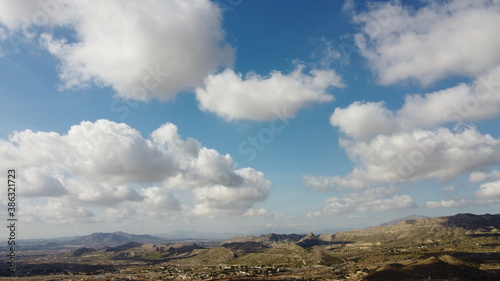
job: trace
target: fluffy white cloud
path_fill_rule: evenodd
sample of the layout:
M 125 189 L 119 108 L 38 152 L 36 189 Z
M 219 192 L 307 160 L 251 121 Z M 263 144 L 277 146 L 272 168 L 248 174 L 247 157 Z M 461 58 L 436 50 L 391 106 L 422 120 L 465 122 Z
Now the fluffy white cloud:
M 330 119 L 330 123 L 334 126 L 339 127 L 340 132 L 357 139 L 363 139 L 372 137 L 378 134 L 388 134 L 394 131 L 395 127 L 393 113 L 385 107 L 383 102 L 376 103 L 372 102 L 360 103 L 362 102 L 354 102 L 346 108 L 336 108 Z
M 416 130 L 409 132 L 395 133 L 391 135 L 379 135 L 369 140 L 349 140 L 341 139 L 340 144 L 355 165 L 351 173 L 345 176 L 322 177 L 318 180 L 311 179 L 304 181 L 319 184 L 326 184 L 322 188 L 335 187 L 346 187 L 350 188 L 363 187 L 359 182 L 364 182 L 368 186 L 373 183 L 390 182 L 399 182 L 416 181 L 430 179 L 445 181 L 465 173 L 491 165 L 500 163 L 500 141 L 487 134 L 482 136 L 473 126 L 464 129 L 455 131 L 445 128 L 440 128 L 432 131 L 428 130 Z M 350 183 L 357 183 L 351 186 Z
M 75 177 L 68 177 L 61 180 L 63 185 L 70 193 L 66 195 L 66 199 L 79 205 L 87 205 L 110 206 L 117 204 L 124 201 L 138 201 L 143 200 L 143 197 L 130 185 L 108 183 L 89 180 L 89 178 Z
M 479 189 L 475 192 L 475 197 L 479 199 L 481 201 L 488 203 L 500 203 L 500 181 L 496 181 L 494 182 L 490 182 L 482 184 Z
M 487 134 L 482 135 L 473 126 L 461 130 L 460 125 L 466 122 L 485 120 L 500 115 L 500 67 L 496 67 L 476 78 L 473 82 L 422 95 L 407 95 L 401 110 L 389 110 L 383 102 L 355 102 L 345 108 L 336 108 L 330 119 L 330 123 L 346 136 L 339 141 L 340 145 L 344 149 L 355 166 L 351 173 L 344 176 L 315 176 L 305 175 L 303 178 L 306 185 L 321 189 L 328 189 L 332 187 L 364 188 L 375 182 L 394 182 L 415 181 L 428 179 L 447 180 L 466 173 L 500 163 L 499 140 Z M 453 130 L 439 126 L 452 124 L 457 127 Z M 477 180 L 482 174 L 473 174 L 470 181 Z
M 235 187 L 220 185 L 212 185 L 196 188 L 194 192 L 195 200 L 197 203 L 193 212 L 197 215 L 235 214 L 244 214 L 256 202 L 262 201 L 268 197 L 270 190 L 271 182 L 264 178 L 264 174 L 249 168 L 245 168 L 234 171 L 244 180 L 240 187 Z
M 407 95 L 404 106 L 396 113 L 399 119 L 398 122 L 402 128 L 411 128 L 415 126 L 431 127 L 456 122 L 478 121 L 493 118 L 500 115 L 500 65 L 488 71 L 484 74 L 476 78 L 472 83 L 468 84 L 463 83 L 451 88 L 422 95 Z
M 430 201 L 426 202 L 425 206 L 428 208 L 442 208 L 459 207 L 463 207 L 469 205 L 469 202 L 464 199 L 459 199 L 461 200 L 448 200 L 434 201 Z
M 52 175 L 51 172 L 43 168 L 38 169 L 34 168 L 29 168 L 22 171 L 23 183 L 23 187 L 20 191 L 20 195 L 30 197 L 59 197 L 67 194 L 69 192 L 67 190 L 59 180 L 57 175 Z
M 409 78 L 415 79 L 424 84 L 428 84 L 450 75 L 462 75 L 474 77 L 499 64 L 500 60 L 498 32 L 497 28 L 500 24 L 500 5 L 498 1 L 480 0 L 454 0 L 436 3 L 430 1 L 424 6 L 413 8 L 394 1 L 368 5 L 368 11 L 354 16 L 354 21 L 362 25 L 362 33 L 356 35 L 356 42 L 363 56 L 367 58 L 372 69 L 377 73 L 382 84 L 389 84 Z
M 488 173 L 482 172 L 475 172 L 470 174 L 469 177 L 469 181 L 473 183 L 495 180 L 500 179 L 500 171 L 496 170 Z
M 52 132 L 33 132 L 29 130 L 13 133 L 8 141 L 0 139 L 0 157 L 5 160 L 0 163 L 1 168 L 16 167 L 23 174 L 27 187 L 22 189 L 20 194 L 33 197 L 60 197 L 60 201 L 52 201 L 58 204 L 69 204 L 74 207 L 89 206 L 98 206 L 129 209 L 135 209 L 135 212 L 126 211 L 132 216 L 148 214 L 155 217 L 165 216 L 172 211 L 178 211 L 200 215 L 231 214 L 243 214 L 257 202 L 265 200 L 269 194 L 271 184 L 262 173 L 250 168 L 237 169 L 230 155 L 221 155 L 217 151 L 203 147 L 199 142 L 193 139 L 184 140 L 180 137 L 174 124 L 166 123 L 152 133 L 150 138 L 143 138 L 139 132 L 127 125 L 105 120 L 99 120 L 95 122 L 84 122 L 74 126 L 64 135 Z M 189 193 L 195 205 L 190 207 L 180 201 L 171 191 L 184 190 Z M 146 188 L 142 186 L 156 183 L 160 185 Z M 151 207 L 154 211 L 145 211 Z
M 421 95 L 415 94 L 406 96 L 404 105 L 398 111 L 390 111 L 383 102 L 355 102 L 345 108 L 336 108 L 329 121 L 332 125 L 338 127 L 341 132 L 354 139 L 369 139 L 380 134 L 387 135 L 402 131 L 409 131 L 419 128 L 432 128 L 442 125 L 489 119 L 500 115 L 500 67 L 496 67 L 475 79 L 471 84 L 462 83 L 454 87 Z
M 23 30 L 26 36 L 39 39 L 42 46 L 61 60 L 60 75 L 64 88 L 74 88 L 83 87 L 93 84 L 113 87 L 119 96 L 139 100 L 146 100 L 152 97 L 160 99 L 168 99 L 184 88 L 198 86 L 208 74 L 216 71 L 218 67 L 232 64 L 233 52 L 231 47 L 223 44 L 224 33 L 221 27 L 221 16 L 219 8 L 209 0 L 192 0 L 160 1 L 156 0 L 144 2 L 110 0 L 88 3 L 72 1 L 33 1 L 0 1 L 0 21 L 12 31 Z M 53 27 L 64 27 L 75 33 L 72 37 L 53 34 Z M 39 29 L 28 29 L 35 25 Z
M 308 74 L 303 74 L 302 67 L 299 67 L 288 75 L 277 71 L 272 72 L 269 77 L 263 77 L 253 73 L 249 73 L 243 78 L 241 74 L 236 74 L 233 70 L 227 69 L 221 73 L 209 76 L 205 81 L 205 86 L 196 88 L 196 94 L 201 110 L 213 112 L 227 120 L 249 119 L 250 120 L 263 121 L 277 118 L 276 114 L 284 109 L 288 114 L 287 118 L 293 117 L 300 109 L 312 103 L 333 101 L 333 97 L 326 92 L 329 87 L 344 87 L 340 76 L 331 70 L 313 70 Z

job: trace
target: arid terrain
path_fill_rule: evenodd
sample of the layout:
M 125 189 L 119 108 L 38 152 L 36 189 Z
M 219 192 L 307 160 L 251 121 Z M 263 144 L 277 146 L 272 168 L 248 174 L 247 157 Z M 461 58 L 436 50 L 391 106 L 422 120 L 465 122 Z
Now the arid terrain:
M 196 240 L 173 241 L 147 235 L 133 235 L 121 232 L 109 233 L 96 233 L 86 236 L 47 241 L 26 241 L 17 252 L 16 277 L 10 275 L 6 263 L 2 263 L 0 275 L 6 280 L 111 280 L 500 280 L 500 215 L 483 215 L 460 214 L 448 217 L 426 218 L 421 217 L 399 220 L 376 227 L 322 235 L 306 234 L 270 234 L 258 236 L 235 237 L 224 241 Z M 5 257 L 8 250 L 4 247 L 1 255 Z

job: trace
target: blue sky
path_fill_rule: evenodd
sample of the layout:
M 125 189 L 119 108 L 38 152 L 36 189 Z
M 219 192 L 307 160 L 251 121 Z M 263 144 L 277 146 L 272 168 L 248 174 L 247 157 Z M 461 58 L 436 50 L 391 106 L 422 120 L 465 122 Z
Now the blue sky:
M 309 232 L 321 233 L 370 226 L 410 214 L 438 216 L 461 212 L 496 213 L 500 199 L 500 51 L 499 29 L 500 2 L 496 1 L 251 1 L 110 1 L 85 5 L 66 1 L 0 1 L 0 167 L 5 171 L 14 167 L 18 173 L 18 214 L 22 229 L 21 238 L 53 237 L 119 230 L 135 233 L 166 233 L 178 230 L 243 234 Z

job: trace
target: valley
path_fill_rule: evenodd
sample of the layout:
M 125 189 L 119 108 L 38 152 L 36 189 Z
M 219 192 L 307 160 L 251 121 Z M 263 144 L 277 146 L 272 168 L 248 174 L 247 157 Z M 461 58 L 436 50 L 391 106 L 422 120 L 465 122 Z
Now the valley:
M 271 233 L 266 235 L 234 237 L 224 241 L 204 240 L 183 240 L 175 241 L 147 235 L 133 235 L 121 232 L 109 233 L 96 233 L 86 236 L 40 243 L 33 242 L 22 245 L 17 254 L 16 277 L 10 276 L 5 262 L 0 269 L 1 279 L 24 280 L 500 280 L 500 215 L 483 215 L 459 214 L 448 217 L 410 219 L 370 228 L 320 235 L 310 234 L 277 234 Z M 2 248 L 2 257 L 7 252 L 7 248 Z

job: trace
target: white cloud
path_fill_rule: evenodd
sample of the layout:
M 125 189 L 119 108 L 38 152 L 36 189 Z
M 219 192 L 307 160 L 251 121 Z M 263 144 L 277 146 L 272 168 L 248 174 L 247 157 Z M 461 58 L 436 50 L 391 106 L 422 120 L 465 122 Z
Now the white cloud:
M 219 214 L 226 214 L 230 215 L 237 214 L 244 214 L 254 203 L 262 201 L 267 198 L 270 192 L 271 182 L 265 179 L 264 174 L 249 168 L 246 168 L 235 171 L 244 180 L 240 187 L 235 187 L 220 185 L 212 185 L 196 188 L 194 191 L 194 198 L 197 203 L 194 210 L 194 214 L 199 215 L 207 215 L 211 216 Z
M 306 215 L 307 218 L 314 218 L 319 217 L 323 215 L 321 211 L 317 211 L 315 212 L 311 212 L 307 214 Z
M 68 192 L 66 188 L 62 184 L 59 180 L 57 175 L 52 175 L 51 172 L 43 168 L 37 169 L 33 168 L 29 168 L 22 171 L 23 183 L 23 188 L 18 191 L 21 196 L 34 197 L 59 197 L 67 194 Z
M 469 181 L 473 183 L 495 180 L 500 179 L 500 171 L 496 170 L 488 173 L 482 172 L 475 172 L 470 174 L 469 177 Z
M 368 186 L 367 185 L 366 182 L 361 179 L 357 178 L 351 174 L 343 177 L 341 176 L 330 176 L 332 177 L 325 176 L 321 176 L 303 175 L 302 180 L 303 178 L 303 184 L 307 186 L 326 191 L 333 187 L 338 187 L 342 188 L 343 187 L 355 189 L 362 189 Z
M 24 221 L 31 222 L 38 222 L 59 224 L 64 223 L 91 223 L 102 222 L 102 220 L 92 212 L 86 208 L 74 206 L 58 201 L 49 201 L 47 204 L 34 206 L 26 205 L 20 210 L 19 215 Z
M 268 198 L 271 184 L 262 173 L 250 168 L 237 169 L 230 155 L 221 155 L 215 150 L 204 147 L 194 139 L 183 140 L 177 132 L 177 128 L 174 124 L 166 123 L 152 133 L 150 138 L 143 138 L 139 132 L 127 125 L 106 120 L 99 120 L 95 122 L 84 122 L 71 128 L 65 136 L 54 132 L 33 132 L 29 130 L 13 133 L 8 141 L 0 139 L 0 157 L 5 160 L 0 163 L 1 168 L 16 167 L 22 173 L 27 185 L 21 194 L 33 197 L 61 197 L 60 204 L 68 204 L 75 207 L 96 206 L 127 209 L 130 216 L 149 214 L 155 217 L 168 216 L 173 212 L 182 212 L 186 215 L 193 213 L 200 215 L 233 214 L 243 214 L 255 204 Z M 176 190 L 187 191 L 196 206 L 189 206 L 178 199 L 172 192 Z M 146 188 L 147 184 L 158 185 Z
M 66 198 L 79 205 L 87 205 L 110 206 L 115 205 L 124 201 L 140 201 L 144 199 L 134 188 L 128 185 L 120 184 L 110 184 L 110 183 L 94 181 L 87 178 L 71 177 L 62 180 L 63 185 L 69 192 Z
M 424 6 L 417 9 L 407 6 L 403 7 L 400 2 L 391 2 L 371 4 L 368 11 L 354 16 L 354 21 L 362 25 L 362 33 L 356 35 L 357 44 L 363 56 L 368 59 L 371 68 L 377 73 L 382 84 L 389 84 L 410 78 L 415 79 L 426 85 L 450 75 L 461 75 L 473 77 L 481 74 L 500 63 L 500 55 L 497 51 L 500 47 L 497 28 L 500 24 L 500 6 L 497 1 L 479 0 L 455 0 L 437 3 L 429 2 Z
M 83 122 L 76 126 L 72 126 L 67 135 L 60 138 L 69 148 L 77 153 L 73 159 L 64 159 L 62 162 L 69 166 L 70 171 L 81 176 L 103 180 L 114 183 L 143 182 L 152 182 L 159 181 L 178 172 L 172 156 L 161 148 L 150 141 L 143 138 L 138 131 L 123 123 L 117 123 L 106 120 L 99 120 L 94 123 L 90 122 Z M 30 145 L 34 148 L 38 147 L 34 144 Z M 24 142 L 24 136 L 17 136 L 22 138 Z M 54 151 L 51 155 L 57 155 Z
M 383 102 L 368 102 L 364 103 L 358 102 L 354 102 L 346 108 L 336 108 L 333 114 L 331 115 L 330 120 L 331 125 L 338 127 L 341 132 L 356 139 L 363 139 L 372 137 L 378 134 L 388 134 L 394 131 L 395 127 L 393 113 L 385 107 Z
M 500 115 L 500 67 L 497 67 L 476 78 L 471 84 L 462 84 L 446 89 L 421 95 L 417 94 L 405 96 L 405 102 L 400 110 L 394 111 L 389 110 L 383 102 L 354 102 L 346 108 L 336 108 L 330 119 L 332 126 L 338 127 L 340 132 L 354 139 L 369 139 L 378 135 L 389 135 L 397 132 L 414 130 L 418 128 L 433 128 L 442 125 L 490 119 Z
M 311 56 L 312 60 L 319 61 L 315 65 L 316 65 L 324 69 L 330 68 L 335 62 L 347 63 L 346 58 L 343 58 L 341 53 L 337 49 L 334 45 L 334 42 L 324 37 L 319 38 L 311 40 L 311 43 L 318 45 L 318 48 L 312 51 Z
M 322 212 L 324 214 L 335 214 L 344 213 L 351 210 L 352 208 L 350 204 L 344 201 L 340 198 L 334 197 L 332 197 L 325 200 L 325 205 Z
M 209 76 L 205 81 L 205 86 L 196 88 L 196 94 L 201 110 L 212 112 L 229 121 L 243 119 L 259 121 L 270 120 L 277 117 L 276 113 L 284 109 L 290 115 L 285 118 L 291 118 L 302 108 L 312 103 L 333 101 L 333 97 L 326 92 L 330 86 L 339 87 L 344 86 L 339 75 L 332 70 L 313 70 L 308 74 L 302 73 L 302 67 L 299 67 L 288 75 L 277 71 L 272 72 L 269 77 L 263 77 L 253 73 L 249 73 L 243 78 L 241 74 L 236 74 L 233 70 L 227 69 L 221 73 Z
M 460 84 L 451 88 L 422 95 L 410 95 L 405 98 L 405 104 L 397 113 L 399 125 L 403 128 L 411 128 L 416 126 L 431 127 L 449 123 L 473 121 L 478 121 L 493 118 L 500 115 L 500 65 L 486 72 L 485 74 L 478 77 L 470 84 Z
M 463 123 L 489 119 L 500 115 L 500 67 L 497 67 L 478 77 L 469 84 L 461 84 L 451 88 L 422 95 L 408 95 L 401 109 L 393 111 L 388 109 L 383 102 L 355 102 L 345 108 L 336 108 L 330 119 L 331 126 L 336 126 L 346 137 L 339 140 L 340 146 L 344 149 L 355 166 L 351 173 L 344 176 L 316 176 L 305 175 L 303 178 L 306 185 L 321 189 L 338 188 L 346 188 L 361 189 L 373 183 L 415 181 L 429 179 L 444 181 L 475 170 L 483 169 L 491 165 L 500 164 L 499 141 L 488 134 L 482 135 L 474 127 L 460 128 Z M 452 124 L 456 126 L 454 130 L 437 126 Z M 471 177 L 479 178 L 481 174 L 475 174 Z
M 361 211 L 368 210 L 372 209 L 378 211 L 394 210 L 411 208 L 416 207 L 416 205 L 412 197 L 408 195 L 396 195 L 390 198 L 378 199 L 371 202 L 368 202 L 367 206 L 363 206 L 358 209 Z
M 379 188 L 374 188 L 363 190 L 365 191 L 359 192 L 349 193 L 343 196 L 343 200 L 348 203 L 357 205 L 358 204 L 365 204 L 368 202 L 373 202 L 381 198 L 393 195 L 400 191 L 399 189 L 394 187 L 377 187 Z
M 374 211 L 381 211 L 403 209 L 414 208 L 416 205 L 412 197 L 408 195 L 398 195 L 399 189 L 394 187 L 384 188 L 386 187 L 380 187 L 376 188 L 370 188 L 360 192 L 347 193 L 341 197 L 332 197 L 325 200 L 325 204 L 322 210 L 317 212 L 307 214 L 308 217 L 315 217 L 323 215 L 337 214 L 355 211 L 361 212 Z
M 494 182 L 490 182 L 482 184 L 479 189 L 475 192 L 475 197 L 479 199 L 481 201 L 488 203 L 500 203 L 500 181 L 496 181 Z
M 355 188 L 362 185 L 348 185 L 353 182 L 357 183 L 364 182 L 366 187 L 373 183 L 392 182 L 409 182 L 430 179 L 445 181 L 466 173 L 492 165 L 500 163 L 500 140 L 493 138 L 490 134 L 482 135 L 473 126 L 460 130 L 452 130 L 445 128 L 440 128 L 432 131 L 428 130 L 415 130 L 411 132 L 395 133 L 391 135 L 381 135 L 365 141 L 347 140 L 341 139 L 340 144 L 346 151 L 351 161 L 355 163 L 354 169 L 346 176 L 321 177 L 317 180 L 313 178 L 306 181 L 318 184 L 324 184 L 323 188 L 340 187 Z
M 261 209 L 250 209 L 246 211 L 243 215 L 243 216 L 256 217 L 266 217 L 273 216 L 273 214 L 267 210 L 263 208 L 259 208 Z
M 459 199 L 461 200 L 448 200 L 434 201 L 430 201 L 426 202 L 425 206 L 428 208 L 442 208 L 459 207 L 463 207 L 469 205 L 470 203 L 464 199 Z
M 76 88 L 88 86 L 92 84 L 112 87 L 119 96 L 139 100 L 146 100 L 150 98 L 169 99 L 183 89 L 199 85 L 208 74 L 216 71 L 218 67 L 231 65 L 234 52 L 231 47 L 223 44 L 224 33 L 221 27 L 220 10 L 213 2 L 205 0 L 148 1 L 144 2 L 111 0 L 86 3 L 71 1 L 0 1 L 0 21 L 12 30 L 26 30 L 33 25 L 41 27 L 42 33 L 36 34 L 32 30 L 30 35 L 39 38 L 42 46 L 61 60 L 60 75 L 63 88 Z M 55 26 L 66 28 L 74 32 L 74 38 L 55 36 L 51 28 L 42 28 Z

